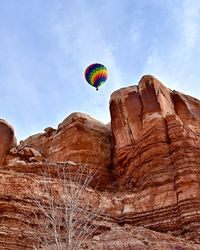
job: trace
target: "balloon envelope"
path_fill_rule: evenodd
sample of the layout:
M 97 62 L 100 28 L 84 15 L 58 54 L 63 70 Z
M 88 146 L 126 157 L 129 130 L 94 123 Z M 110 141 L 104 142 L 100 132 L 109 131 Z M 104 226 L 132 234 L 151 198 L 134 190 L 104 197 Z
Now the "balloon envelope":
M 108 72 L 105 66 L 101 64 L 97 63 L 96 63 L 88 66 L 85 71 L 85 78 L 90 85 L 96 88 L 96 90 L 106 81 L 108 76 Z

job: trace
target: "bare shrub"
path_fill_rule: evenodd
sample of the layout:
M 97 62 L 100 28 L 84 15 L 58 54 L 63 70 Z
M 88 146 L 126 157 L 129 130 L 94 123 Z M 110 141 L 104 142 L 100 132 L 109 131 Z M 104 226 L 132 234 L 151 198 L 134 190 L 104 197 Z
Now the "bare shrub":
M 91 184 L 96 182 L 95 175 L 85 166 L 77 166 L 62 162 L 53 167 L 49 165 L 43 176 L 40 189 L 38 191 L 37 195 L 34 195 L 34 202 L 36 207 L 36 211 L 34 215 L 35 225 L 36 225 L 34 233 L 41 246 L 35 249 L 61 250 L 65 249 L 70 250 L 77 250 L 83 247 L 88 238 L 96 232 L 99 226 L 98 221 L 101 220 L 105 220 L 105 216 L 102 216 L 102 210 L 99 206 L 99 198 L 97 192 L 92 201 L 90 200 Z

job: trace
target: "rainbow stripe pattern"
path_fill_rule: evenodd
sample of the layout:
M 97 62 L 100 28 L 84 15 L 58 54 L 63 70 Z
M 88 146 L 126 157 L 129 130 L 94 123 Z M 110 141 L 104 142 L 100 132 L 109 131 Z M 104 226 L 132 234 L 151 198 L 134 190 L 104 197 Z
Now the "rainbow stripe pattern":
M 85 78 L 90 85 L 96 88 L 96 90 L 106 81 L 108 76 L 108 72 L 105 66 L 101 64 L 97 63 L 95 63 L 88 66 L 85 71 Z

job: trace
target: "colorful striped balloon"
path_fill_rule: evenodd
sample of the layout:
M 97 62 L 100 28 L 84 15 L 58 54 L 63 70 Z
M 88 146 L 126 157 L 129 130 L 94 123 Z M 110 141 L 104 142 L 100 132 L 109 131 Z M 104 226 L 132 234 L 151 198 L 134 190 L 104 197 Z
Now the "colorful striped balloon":
M 96 90 L 106 81 L 108 76 L 108 72 L 105 66 L 101 64 L 97 63 L 96 63 L 88 66 L 85 71 L 85 78 L 90 85 L 96 88 Z

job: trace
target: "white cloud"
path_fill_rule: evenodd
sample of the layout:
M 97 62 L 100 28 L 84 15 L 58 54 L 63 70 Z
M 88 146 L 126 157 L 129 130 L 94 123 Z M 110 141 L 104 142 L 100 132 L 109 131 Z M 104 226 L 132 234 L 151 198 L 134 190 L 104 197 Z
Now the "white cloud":
M 114 72 L 119 72 L 114 74 L 113 82 L 120 82 L 119 68 L 118 70 L 112 51 L 112 47 L 109 42 L 107 42 L 102 31 L 100 20 L 96 18 L 93 12 L 88 9 L 88 6 L 85 6 L 83 2 L 75 1 L 73 9 L 70 9 L 70 14 L 67 10 L 67 6 L 63 5 L 62 10 L 62 18 L 58 19 L 54 26 L 56 35 L 59 41 L 60 45 L 63 49 L 63 52 L 73 58 L 83 69 L 89 64 L 95 62 L 100 62 L 105 63 L 108 68 L 110 68 Z
M 186 41 L 186 45 L 191 48 L 194 48 L 197 42 L 198 36 L 199 31 L 200 33 L 200 4 L 199 0 L 184 0 L 183 3 L 183 16 L 182 20 L 183 22 L 184 34 Z
M 184 92 L 188 88 L 192 89 L 191 84 L 195 83 L 194 93 L 200 93 L 198 78 L 200 51 L 198 46 L 199 42 L 200 2 L 196 0 L 139 1 L 135 0 L 119 1 L 111 0 L 104 3 L 99 0 L 95 1 L 70 0 L 59 0 L 48 4 L 48 12 L 46 3 L 42 6 L 39 2 L 35 5 L 25 4 L 22 13 L 20 6 L 16 5 L 17 10 L 5 15 L 1 21 L 3 29 L 0 28 L 1 41 L 0 52 L 1 57 L 0 66 L 0 78 L 1 82 L 0 105 L 7 114 L 8 121 L 17 121 L 18 130 L 22 134 L 32 134 L 32 129 L 42 130 L 46 126 L 60 122 L 71 112 L 78 111 L 85 112 L 105 122 L 109 122 L 109 113 L 108 108 L 110 96 L 113 91 L 127 85 L 134 79 L 134 85 L 139 80 L 142 74 L 153 74 L 170 87 Z M 94 62 L 100 62 L 106 65 L 109 71 L 109 76 L 105 85 L 97 92 L 85 82 L 83 75 L 86 66 Z
M 200 2 L 197 0 L 183 0 L 170 5 L 168 16 L 168 20 L 164 18 L 162 26 L 166 20 L 173 35 L 170 37 L 166 35 L 165 38 L 167 46 L 165 47 L 159 44 L 159 37 L 155 37 L 151 41 L 152 45 L 148 55 L 148 58 L 143 67 L 143 74 L 149 73 L 154 75 L 170 88 L 178 90 L 194 96 L 198 98 L 200 97 L 200 90 L 199 81 L 197 76 L 198 72 L 197 66 L 200 62 L 200 56 L 198 43 L 200 40 L 199 34 L 200 24 Z
M 97 18 L 93 12 L 89 10 L 87 6 L 82 2 L 76 0 L 73 6 L 68 12 L 67 6 L 63 5 L 58 15 L 62 18 L 56 18 L 56 21 L 54 25 L 54 31 L 59 43 L 67 57 L 73 58 L 75 64 L 79 65 L 79 70 L 82 71 L 81 77 L 83 77 L 83 73 L 85 69 L 89 64 L 97 62 L 105 64 L 109 72 L 109 77 L 104 87 L 99 90 L 100 93 L 96 93 L 95 89 L 88 90 L 87 94 L 88 94 L 84 102 L 81 106 L 82 110 L 86 110 L 104 122 L 108 122 L 109 118 L 108 106 L 111 93 L 122 86 L 122 81 L 121 74 L 116 62 L 111 43 L 111 41 L 107 42 L 101 23 L 101 18 Z

